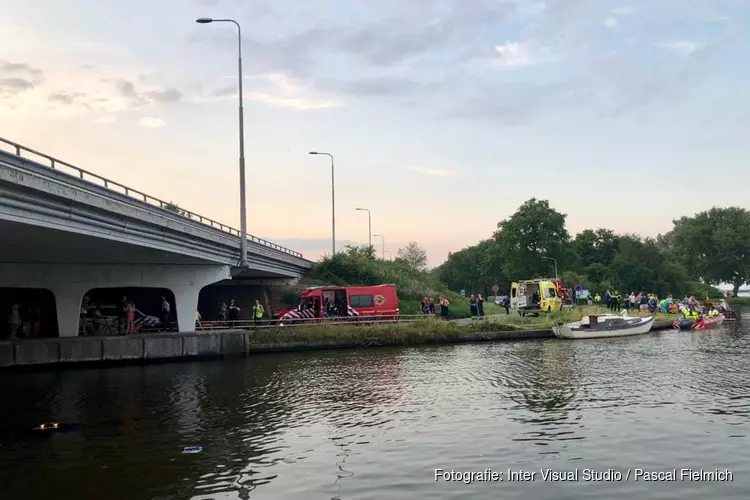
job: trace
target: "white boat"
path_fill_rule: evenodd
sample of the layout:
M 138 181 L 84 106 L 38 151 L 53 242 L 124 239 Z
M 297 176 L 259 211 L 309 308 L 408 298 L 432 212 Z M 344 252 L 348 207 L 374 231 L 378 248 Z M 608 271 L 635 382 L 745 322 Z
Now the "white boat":
M 601 316 L 592 315 L 584 317 L 581 321 L 572 323 L 558 325 L 552 328 L 556 337 L 570 339 L 584 339 L 617 337 L 637 335 L 648 333 L 651 329 L 654 323 L 655 316 L 639 317 L 634 317 L 610 315 Z

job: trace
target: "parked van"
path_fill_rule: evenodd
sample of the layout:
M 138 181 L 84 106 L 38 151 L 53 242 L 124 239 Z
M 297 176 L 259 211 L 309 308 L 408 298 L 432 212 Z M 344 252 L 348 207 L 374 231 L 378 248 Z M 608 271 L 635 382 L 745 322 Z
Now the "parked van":
M 379 319 L 390 318 L 397 319 L 399 312 L 399 305 L 395 285 L 391 284 L 350 287 L 334 286 L 316 286 L 305 289 L 300 295 L 300 302 L 296 309 L 284 310 L 276 314 L 275 318 L 283 324 L 292 322 L 296 320 L 330 320 L 338 318 L 356 317 L 365 318 L 377 317 Z
M 520 315 L 532 314 L 562 310 L 563 300 L 559 293 L 560 287 L 554 280 L 539 279 L 525 280 L 511 283 L 511 308 L 516 309 Z

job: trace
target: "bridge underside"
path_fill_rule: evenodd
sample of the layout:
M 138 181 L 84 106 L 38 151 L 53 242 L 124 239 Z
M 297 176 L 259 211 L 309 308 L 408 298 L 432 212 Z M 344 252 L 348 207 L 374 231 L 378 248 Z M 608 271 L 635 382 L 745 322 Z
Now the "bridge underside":
M 131 265 L 206 265 L 206 261 L 198 258 L 112 240 L 38 226 L 0 220 L 0 263 L 11 264 L 77 264 L 104 265 L 108 264 Z M 232 274 L 244 278 L 266 279 L 289 278 L 283 274 L 266 270 L 245 269 L 241 270 L 233 270 Z

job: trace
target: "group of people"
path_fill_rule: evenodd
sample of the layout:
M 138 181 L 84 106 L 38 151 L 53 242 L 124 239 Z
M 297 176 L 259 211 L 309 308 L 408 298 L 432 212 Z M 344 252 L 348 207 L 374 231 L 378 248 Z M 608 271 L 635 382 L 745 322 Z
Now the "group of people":
M 435 303 L 433 298 L 425 296 L 421 302 L 421 313 L 427 315 L 436 315 Z M 448 320 L 449 316 L 449 311 L 450 301 L 445 297 L 441 295 L 439 298 L 438 303 L 440 310 L 440 317 L 445 320 Z
M 481 294 L 476 294 L 478 295 L 471 294 L 469 300 L 470 313 L 472 318 L 484 317 L 484 300 Z
M 158 320 L 153 317 L 143 315 L 137 308 L 133 299 L 123 295 L 116 305 L 101 306 L 85 295 L 82 301 L 79 318 L 79 334 L 83 336 L 96 335 L 107 335 L 112 334 L 127 335 L 140 332 L 143 326 L 158 326 L 159 331 L 171 331 L 171 305 L 165 296 L 160 296 L 160 315 Z M 106 316 L 102 314 L 102 306 L 107 313 L 110 309 L 115 309 L 113 316 Z M 145 321 L 136 322 L 136 312 L 145 317 Z
M 701 316 L 710 317 L 728 313 L 732 310 L 724 299 L 718 306 L 705 307 L 699 304 L 694 296 L 685 296 L 682 300 L 676 299 L 670 294 L 665 299 L 659 299 L 658 294 L 641 292 L 637 294 L 633 292 L 627 295 L 622 295 L 616 290 L 607 290 L 602 298 L 598 293 L 594 297 L 594 302 L 598 305 L 603 303 L 609 310 L 616 311 L 623 309 L 639 311 L 643 314 L 654 314 L 658 312 L 669 313 L 681 313 L 684 317 L 697 319 Z
M 594 303 L 598 305 L 603 304 L 610 310 L 615 311 L 619 311 L 620 309 L 635 310 L 645 314 L 653 314 L 660 310 L 664 312 L 670 312 L 670 305 L 674 302 L 671 294 L 665 299 L 660 301 L 657 295 L 653 293 L 638 292 L 640 293 L 631 292 L 628 294 L 621 294 L 616 290 L 606 290 L 603 298 L 597 293 L 594 297 Z
M 242 310 L 240 306 L 236 303 L 235 299 L 231 299 L 228 305 L 226 301 L 221 303 L 218 314 L 218 320 L 221 322 L 228 322 L 232 324 L 241 320 L 241 314 Z M 263 305 L 256 299 L 251 309 L 252 319 L 255 324 L 263 320 L 265 312 Z M 196 319 L 200 317 L 198 312 Z
M 31 304 L 24 306 L 19 302 L 14 302 L 11 307 L 8 318 L 8 331 L 7 338 L 11 340 L 21 338 L 36 338 L 40 336 L 41 330 L 41 309 L 35 304 Z

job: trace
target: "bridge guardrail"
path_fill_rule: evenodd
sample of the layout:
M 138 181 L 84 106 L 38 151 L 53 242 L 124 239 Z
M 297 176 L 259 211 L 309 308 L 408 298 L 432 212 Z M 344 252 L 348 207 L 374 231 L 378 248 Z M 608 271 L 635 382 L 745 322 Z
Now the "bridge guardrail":
M 188 218 L 239 237 L 242 233 L 237 229 L 209 218 L 187 210 L 179 208 L 179 212 L 167 209 L 174 203 L 165 201 L 94 173 L 80 168 L 69 163 L 14 142 L 0 137 L 0 146 L 3 146 L 3 151 L 9 152 L 21 158 L 32 161 L 41 165 L 101 186 L 112 191 L 121 193 L 147 203 L 169 211 L 174 214 Z M 303 258 L 302 254 L 258 237 L 248 234 L 248 240 L 296 257 Z M 45 165 L 34 158 L 23 156 L 23 151 L 48 161 L 50 165 Z M 74 170 L 75 174 L 68 173 L 64 169 Z M 14 151 L 8 151 L 7 146 L 11 147 Z

